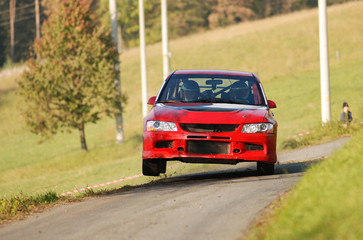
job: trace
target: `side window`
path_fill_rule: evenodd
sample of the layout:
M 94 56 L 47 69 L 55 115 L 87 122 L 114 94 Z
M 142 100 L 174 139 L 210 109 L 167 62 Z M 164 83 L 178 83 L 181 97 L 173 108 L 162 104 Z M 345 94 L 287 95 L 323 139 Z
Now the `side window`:
M 181 89 L 182 83 L 183 85 L 182 81 L 179 81 L 177 85 L 176 83 L 176 89 L 175 87 L 176 95 L 176 99 L 178 100 L 182 100 L 182 96 Z
M 178 87 L 180 80 L 176 79 L 172 79 L 170 80 L 169 80 L 162 93 L 161 100 L 178 100 L 178 94 L 177 96 L 178 91 Z

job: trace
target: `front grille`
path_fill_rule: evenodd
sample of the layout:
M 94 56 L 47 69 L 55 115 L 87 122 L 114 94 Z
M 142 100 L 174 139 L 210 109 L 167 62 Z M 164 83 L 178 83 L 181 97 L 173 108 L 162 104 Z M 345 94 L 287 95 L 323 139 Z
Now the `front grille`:
M 180 123 L 180 127 L 185 131 L 192 132 L 231 132 L 235 131 L 238 127 L 238 124 L 196 124 Z
M 215 136 L 211 136 L 211 139 L 222 139 L 229 140 L 232 138 L 228 137 L 223 137 Z
M 213 155 L 218 154 L 229 154 L 230 152 L 230 144 L 229 142 L 209 141 L 187 141 L 187 151 L 188 153 L 197 154 L 209 154 Z
M 189 135 L 191 136 L 187 136 L 187 138 L 192 139 L 205 139 L 208 137 L 206 136 L 195 136 Z

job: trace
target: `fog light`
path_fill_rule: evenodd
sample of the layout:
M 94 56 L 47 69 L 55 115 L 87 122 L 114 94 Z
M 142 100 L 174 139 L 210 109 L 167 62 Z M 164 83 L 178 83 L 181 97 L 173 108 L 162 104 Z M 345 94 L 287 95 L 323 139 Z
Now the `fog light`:
M 245 145 L 246 151 L 263 151 L 263 146 L 261 145 L 250 144 L 246 143 Z
M 178 151 L 183 152 L 184 150 L 184 148 L 182 147 L 178 147 L 177 149 Z
M 234 149 L 233 152 L 236 153 L 240 153 L 241 150 L 239 149 Z

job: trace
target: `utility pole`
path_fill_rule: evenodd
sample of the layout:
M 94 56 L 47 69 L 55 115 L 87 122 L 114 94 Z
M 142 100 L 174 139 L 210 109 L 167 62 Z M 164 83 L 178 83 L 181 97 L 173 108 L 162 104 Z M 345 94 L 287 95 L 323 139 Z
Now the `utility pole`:
M 40 15 L 39 4 L 39 0 L 35 0 L 35 10 L 36 18 L 35 16 L 36 20 L 36 39 L 38 39 L 39 41 L 40 35 Z
M 167 0 L 161 0 L 161 9 L 162 17 L 161 15 L 162 23 L 162 38 L 163 62 L 163 73 L 164 79 L 166 79 L 170 72 L 169 62 L 169 58 L 170 54 L 168 48 L 168 28 L 167 9 Z
M 120 69 L 120 56 L 121 50 L 119 46 L 118 31 L 117 21 L 116 6 L 116 1 L 114 0 L 109 0 L 110 16 L 111 23 L 112 37 L 116 47 L 116 51 L 118 55 L 118 57 L 114 65 L 114 68 L 117 73 L 116 86 L 116 88 L 118 92 L 118 103 L 120 107 L 121 111 L 119 114 L 116 114 L 116 140 L 117 144 L 121 143 L 124 139 L 123 125 L 122 110 L 122 104 L 121 100 L 122 94 L 121 88 Z
M 329 75 L 329 71 L 328 48 L 327 25 L 327 19 L 326 0 L 318 0 L 319 10 L 319 31 L 320 53 L 320 72 L 321 94 L 321 102 L 322 122 L 325 123 L 329 122 L 331 119 L 330 98 Z
M 142 90 L 142 102 L 143 116 L 144 118 L 147 114 L 147 100 L 148 102 L 147 95 L 147 77 L 146 62 L 145 31 L 144 10 L 144 0 L 139 0 L 139 26 L 140 44 L 141 70 Z
M 16 12 L 16 0 L 10 0 L 10 8 L 9 6 L 10 14 L 10 23 L 11 37 L 10 41 L 11 49 L 11 61 L 14 62 L 14 29 L 15 18 Z

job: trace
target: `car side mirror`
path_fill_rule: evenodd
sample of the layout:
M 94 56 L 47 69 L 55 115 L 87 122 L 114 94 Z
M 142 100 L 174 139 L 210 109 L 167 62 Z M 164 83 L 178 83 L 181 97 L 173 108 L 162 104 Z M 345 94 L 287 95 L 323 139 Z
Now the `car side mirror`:
M 154 96 L 150 98 L 147 103 L 149 105 L 154 105 L 156 100 L 156 96 Z
M 277 107 L 275 102 L 271 100 L 267 100 L 268 104 L 268 107 L 271 108 L 276 108 Z

